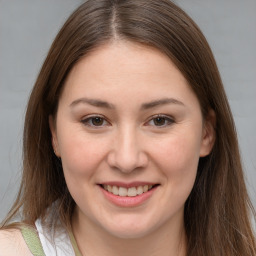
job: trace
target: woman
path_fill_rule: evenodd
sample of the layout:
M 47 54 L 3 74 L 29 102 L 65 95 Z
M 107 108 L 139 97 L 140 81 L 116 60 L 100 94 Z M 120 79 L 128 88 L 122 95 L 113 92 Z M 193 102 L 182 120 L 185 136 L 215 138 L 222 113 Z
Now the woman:
M 3 255 L 133 255 L 256 255 L 255 239 L 250 222 L 251 213 L 255 218 L 255 213 L 248 197 L 244 181 L 234 123 L 215 61 L 206 40 L 194 22 L 179 8 L 169 1 L 138 0 L 128 1 L 93 0 L 85 2 L 69 18 L 54 41 L 31 94 L 26 115 L 24 133 L 24 163 L 23 176 L 19 196 L 2 226 L 0 249 Z M 22 215 L 22 223 L 8 224 L 20 211 Z

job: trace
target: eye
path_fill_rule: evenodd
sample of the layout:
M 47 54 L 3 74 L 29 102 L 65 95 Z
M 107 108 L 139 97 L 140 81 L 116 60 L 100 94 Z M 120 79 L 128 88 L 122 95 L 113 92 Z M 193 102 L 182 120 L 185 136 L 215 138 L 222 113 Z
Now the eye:
M 90 127 L 102 127 L 108 125 L 109 125 L 109 123 L 104 117 L 98 116 L 91 116 L 86 118 L 81 121 L 84 125 L 86 125 Z
M 147 125 L 159 127 L 165 127 L 170 125 L 174 123 L 174 120 L 170 117 L 163 115 L 157 115 L 150 119 L 147 123 Z

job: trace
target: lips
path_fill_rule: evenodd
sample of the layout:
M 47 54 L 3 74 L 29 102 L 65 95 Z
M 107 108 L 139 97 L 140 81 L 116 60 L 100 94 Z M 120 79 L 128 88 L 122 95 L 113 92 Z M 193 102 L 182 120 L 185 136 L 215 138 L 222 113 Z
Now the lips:
M 144 204 L 156 193 L 157 189 L 160 184 L 156 184 L 143 182 L 135 182 L 127 184 L 128 183 L 116 182 L 109 182 L 111 183 L 98 184 L 99 187 L 103 194 L 105 199 L 115 205 L 119 207 L 125 208 L 128 207 L 136 207 L 140 206 Z
M 142 194 L 147 192 L 157 185 L 158 184 L 152 185 L 153 184 L 148 184 L 136 186 L 129 187 L 114 185 L 104 184 L 100 186 L 105 190 L 114 195 L 122 197 L 134 197 Z

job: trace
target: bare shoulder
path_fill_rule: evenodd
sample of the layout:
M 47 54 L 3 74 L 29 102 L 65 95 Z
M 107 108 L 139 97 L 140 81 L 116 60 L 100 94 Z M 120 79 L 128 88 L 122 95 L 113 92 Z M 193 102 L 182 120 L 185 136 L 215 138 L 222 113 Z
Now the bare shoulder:
M 9 230 L 0 230 L 0 256 L 18 256 L 16 255 L 25 256 L 32 256 L 32 255 L 27 246 L 19 229 L 11 229 Z

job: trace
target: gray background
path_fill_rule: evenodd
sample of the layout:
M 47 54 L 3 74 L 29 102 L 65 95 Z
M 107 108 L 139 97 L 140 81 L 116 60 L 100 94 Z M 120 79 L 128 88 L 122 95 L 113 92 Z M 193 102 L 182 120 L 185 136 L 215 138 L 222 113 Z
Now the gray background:
M 68 16 L 82 1 L 76 0 L 0 0 L 0 221 L 4 216 L 12 203 L 17 192 L 20 180 L 21 162 L 22 129 L 26 104 L 28 97 L 39 70 L 54 37 Z M 211 46 L 217 61 L 236 122 L 247 182 L 248 188 L 255 207 L 256 204 L 256 83 L 256 0 L 177 0 L 176 2 L 194 19 L 203 31 Z

